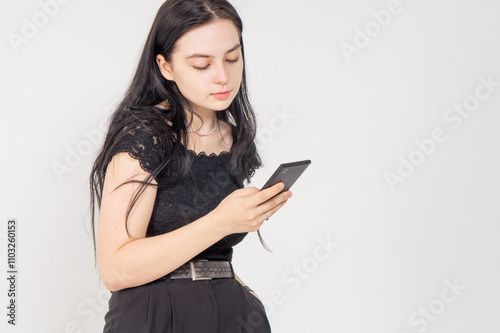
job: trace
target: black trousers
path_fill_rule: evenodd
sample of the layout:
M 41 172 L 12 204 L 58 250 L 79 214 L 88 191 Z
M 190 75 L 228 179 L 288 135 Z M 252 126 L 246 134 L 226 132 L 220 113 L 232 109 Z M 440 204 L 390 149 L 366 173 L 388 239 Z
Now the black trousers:
M 105 324 L 103 333 L 270 333 L 271 329 L 264 306 L 260 300 L 248 291 L 235 278 L 222 278 L 209 280 L 173 279 L 168 278 L 164 280 L 158 280 L 139 286 L 112 292 L 108 303 L 109 309 L 105 316 Z

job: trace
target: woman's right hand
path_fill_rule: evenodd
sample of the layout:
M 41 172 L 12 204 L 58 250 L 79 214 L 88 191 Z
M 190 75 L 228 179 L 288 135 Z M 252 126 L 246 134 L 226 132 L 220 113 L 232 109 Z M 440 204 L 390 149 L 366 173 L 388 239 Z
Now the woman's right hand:
M 269 218 L 281 208 L 292 194 L 291 191 L 286 191 L 277 195 L 283 188 L 283 183 L 280 182 L 262 191 L 255 187 L 244 188 L 236 190 L 222 200 L 218 206 L 211 212 L 218 227 L 224 235 L 236 233 L 250 232 L 257 231 L 266 219 L 266 215 Z

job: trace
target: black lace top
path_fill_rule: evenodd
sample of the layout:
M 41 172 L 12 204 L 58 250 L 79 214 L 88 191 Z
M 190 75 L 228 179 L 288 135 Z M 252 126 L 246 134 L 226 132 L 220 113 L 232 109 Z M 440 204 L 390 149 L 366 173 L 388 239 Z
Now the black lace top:
M 207 214 L 218 206 L 225 197 L 240 187 L 232 178 L 227 166 L 230 152 L 224 151 L 218 155 L 214 153 L 207 155 L 204 151 L 198 154 L 191 150 L 187 150 L 194 158 L 192 166 L 194 180 L 189 175 L 184 177 L 179 184 L 171 187 L 163 186 L 167 177 L 176 173 L 175 163 L 171 168 L 165 167 L 155 178 L 158 184 L 156 197 L 152 214 L 147 230 L 146 237 L 163 234 L 184 226 Z M 130 156 L 138 160 L 145 171 L 152 173 L 169 154 L 168 145 L 162 144 L 161 135 L 156 135 L 143 124 L 126 127 L 123 130 L 128 132 L 113 148 L 111 156 L 121 152 L 128 152 Z M 248 233 L 236 233 L 225 237 L 191 259 L 225 260 L 232 261 L 233 246 L 241 242 Z

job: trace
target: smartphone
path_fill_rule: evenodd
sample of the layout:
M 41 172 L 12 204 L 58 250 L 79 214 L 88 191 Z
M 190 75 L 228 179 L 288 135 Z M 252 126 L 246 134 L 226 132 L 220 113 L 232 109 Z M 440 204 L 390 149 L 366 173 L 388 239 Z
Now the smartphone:
M 264 185 L 261 189 L 261 191 L 274 185 L 280 182 L 284 182 L 284 187 L 279 193 L 283 192 L 288 191 L 309 165 L 311 164 L 311 160 L 304 160 L 302 161 L 292 162 L 288 163 L 284 163 L 279 166 L 274 173 Z

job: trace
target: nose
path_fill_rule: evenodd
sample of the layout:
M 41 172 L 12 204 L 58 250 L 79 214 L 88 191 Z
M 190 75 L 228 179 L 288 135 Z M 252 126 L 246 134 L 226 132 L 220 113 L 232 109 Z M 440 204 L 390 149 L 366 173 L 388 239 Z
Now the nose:
M 229 75 L 227 70 L 225 66 L 225 64 L 219 64 L 219 66 L 217 68 L 214 78 L 214 83 L 218 84 L 223 85 L 227 83 L 229 79 Z

